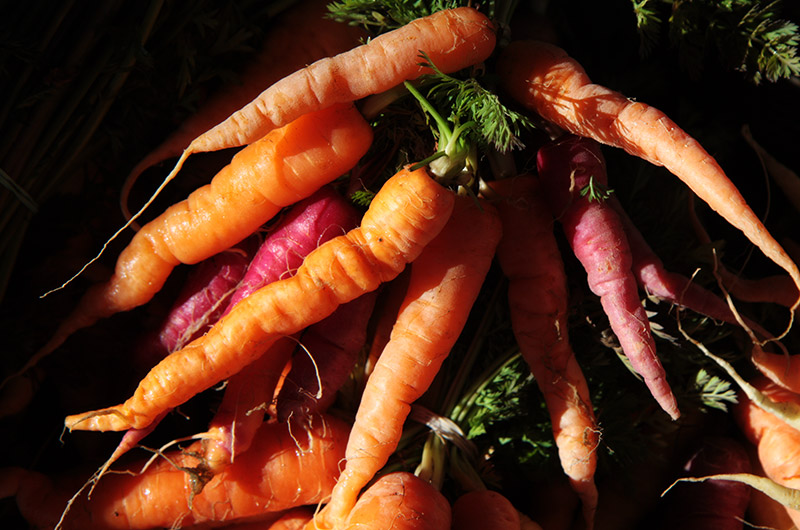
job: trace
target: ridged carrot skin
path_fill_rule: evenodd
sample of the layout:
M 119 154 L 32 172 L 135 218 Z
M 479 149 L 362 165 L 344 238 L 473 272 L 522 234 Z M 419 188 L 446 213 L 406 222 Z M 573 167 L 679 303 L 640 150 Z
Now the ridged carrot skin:
M 114 431 L 145 427 L 161 412 L 183 403 L 199 392 L 231 376 L 260 356 L 280 337 L 291 335 L 328 316 L 339 306 L 397 276 L 441 230 L 449 218 L 455 200 L 453 194 L 432 180 L 423 168 L 413 172 L 403 170 L 384 185 L 373 200 L 359 227 L 325 243 L 309 254 L 295 276 L 267 285 L 240 302 L 205 335 L 164 359 L 141 381 L 132 398 L 119 406 L 67 417 L 66 428 L 82 430 Z
M 800 287 L 800 270 L 781 246 L 772 236 L 716 161 L 701 145 L 661 111 L 644 103 L 631 100 L 617 91 L 592 83 L 582 66 L 556 45 L 535 41 L 516 41 L 504 49 L 498 61 L 497 71 L 505 88 L 512 97 L 547 120 L 572 133 L 623 149 L 628 153 L 665 168 L 679 178 L 699 197 L 731 224 L 737 228 L 768 257 L 789 273 L 796 286 Z M 796 309 L 800 303 L 798 298 L 791 307 Z
M 250 235 L 284 207 L 299 201 L 352 168 L 370 147 L 373 136 L 370 126 L 352 105 L 342 105 L 304 116 L 240 151 L 229 164 L 215 176 L 211 183 L 198 189 L 142 228 L 120 254 L 114 274 L 107 282 L 91 287 L 74 310 L 57 329 L 53 337 L 28 363 L 28 368 L 56 348 L 73 333 L 117 312 L 126 311 L 148 302 L 161 288 L 178 263 L 194 264 L 229 248 Z
M 508 294 L 512 327 L 521 351 L 544 397 L 551 419 L 552 429 L 562 466 L 573 488 L 581 499 L 585 518 L 590 528 L 597 506 L 598 494 L 594 479 L 600 435 L 600 428 L 595 418 L 587 383 L 569 342 L 568 325 L 568 299 L 567 280 L 562 258 L 553 231 L 555 223 L 537 179 L 528 175 L 491 182 L 490 186 L 499 197 L 494 203 L 498 209 L 503 227 L 503 236 L 497 250 L 498 262 L 509 281 Z
M 408 289 L 389 340 L 366 383 L 346 451 L 346 463 L 329 503 L 317 518 L 320 528 L 340 528 L 355 504 L 359 493 L 386 463 L 400 440 L 403 426 L 413 403 L 426 391 L 461 333 L 491 264 L 500 235 L 500 222 L 494 207 L 487 203 L 477 204 L 472 198 L 459 197 L 448 223 L 411 266 Z
M 84 496 L 68 512 L 64 520 L 64 530 L 177 528 L 203 523 L 221 523 L 316 503 L 325 499 L 335 483 L 350 426 L 341 420 L 328 416 L 313 416 L 289 426 L 285 423 L 265 423 L 259 430 L 251 448 L 223 471 L 209 479 L 197 457 L 202 442 L 197 442 L 184 450 L 168 453 L 140 474 L 141 463 L 130 467 L 130 473 L 110 473 L 103 479 L 88 501 Z M 66 505 L 66 499 L 73 490 L 55 491 L 53 481 L 38 473 L 16 469 L 0 471 L 1 494 L 15 496 L 21 513 L 35 527 L 52 528 Z
M 366 44 L 332 57 L 322 59 L 280 80 L 268 88 L 249 104 L 233 114 L 225 121 L 194 140 L 187 149 L 188 153 L 211 151 L 249 144 L 276 127 L 280 127 L 302 115 L 339 103 L 350 102 L 382 92 L 420 76 L 428 70 L 420 66 L 420 51 L 426 52 L 435 65 L 444 72 L 449 73 L 477 64 L 488 58 L 494 49 L 496 40 L 492 24 L 486 16 L 469 6 L 441 11 L 413 21 L 402 27 L 371 40 Z

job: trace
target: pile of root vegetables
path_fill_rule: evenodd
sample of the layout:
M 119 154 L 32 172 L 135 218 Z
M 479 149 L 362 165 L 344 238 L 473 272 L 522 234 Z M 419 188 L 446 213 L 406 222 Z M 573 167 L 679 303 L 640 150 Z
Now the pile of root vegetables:
M 634 73 L 600 69 L 588 29 L 522 3 L 513 16 L 497 3 L 423 6 L 418 16 L 386 28 L 338 22 L 326 16 L 356 2 L 294 1 L 270 13 L 262 44 L 234 82 L 223 83 L 169 134 L 162 134 L 121 168 L 89 148 L 72 167 L 83 194 L 56 196 L 67 205 L 35 215 L 3 300 L 4 351 L 0 414 L 7 445 L 0 471 L 3 528 L 457 529 L 796 528 L 800 522 L 800 379 L 795 318 L 800 301 L 799 179 L 756 137 L 774 117 L 763 100 L 796 97 L 791 80 L 771 80 L 789 95 L 731 76 L 725 80 L 763 105 L 716 124 L 682 122 L 675 101 L 689 95 L 661 94 L 666 107 L 646 100 L 646 66 Z M 30 196 L 11 185 L 23 158 L 7 155 L 2 174 L 20 200 Z M 682 81 L 676 64 L 674 87 L 706 87 L 700 81 Z M 705 114 L 715 119 L 729 109 L 724 98 Z M 146 14 L 151 25 L 165 7 L 155 1 Z M 52 252 L 40 250 L 46 237 L 55 238 Z

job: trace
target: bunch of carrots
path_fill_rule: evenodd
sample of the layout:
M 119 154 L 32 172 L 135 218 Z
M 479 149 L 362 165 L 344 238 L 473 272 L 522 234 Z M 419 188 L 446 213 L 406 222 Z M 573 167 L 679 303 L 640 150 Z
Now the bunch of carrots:
M 792 235 L 775 237 L 764 219 L 713 155 L 674 116 L 602 83 L 573 56 L 544 16 L 512 3 L 296 1 L 275 16 L 257 58 L 237 82 L 221 89 L 119 179 L 120 228 L 37 302 L 57 318 L 20 341 L 27 349 L 0 381 L 0 423 L 19 431 L 36 424 L 54 449 L 25 461 L 6 459 L 0 471 L 4 518 L 27 528 L 496 529 L 723 528 L 800 526 L 795 436 L 800 430 L 800 384 L 793 350 L 800 297 L 799 245 Z M 630 167 L 682 183 L 679 209 L 652 198 L 664 211 L 637 210 L 636 199 L 656 188 Z M 720 226 L 748 248 L 767 275 L 742 275 L 710 234 Z M 690 230 L 672 250 L 692 259 L 687 270 L 652 242 L 659 230 L 638 228 L 648 216 L 666 227 L 682 223 Z M 193 191 L 162 208 L 162 201 L 202 161 L 213 170 Z M 788 196 L 792 172 L 757 145 L 766 173 L 778 172 Z M 788 61 L 787 77 L 800 75 L 800 61 Z M 152 173 L 164 180 L 142 193 Z

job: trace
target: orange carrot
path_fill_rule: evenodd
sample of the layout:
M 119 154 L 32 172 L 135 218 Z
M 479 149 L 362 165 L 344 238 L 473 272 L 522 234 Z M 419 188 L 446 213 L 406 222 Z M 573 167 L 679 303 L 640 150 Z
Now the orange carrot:
M 528 175 L 489 183 L 501 199 L 496 203 L 502 220 L 503 236 L 497 252 L 500 265 L 509 280 L 508 293 L 512 325 L 516 339 L 546 402 L 562 466 L 574 489 L 581 499 L 587 526 L 591 527 L 598 500 L 594 478 L 597 462 L 596 450 L 599 444 L 599 427 L 594 416 L 587 383 L 569 343 L 567 315 L 567 283 L 563 263 L 553 231 L 554 220 L 536 179 Z
M 696 140 L 691 137 L 662 112 L 644 103 L 634 101 L 617 92 L 591 82 L 583 68 L 563 50 L 554 45 L 533 41 L 517 41 L 505 48 L 498 64 L 498 72 L 505 87 L 514 98 L 546 119 L 575 134 L 617 147 L 654 164 L 663 166 L 683 181 L 695 193 L 726 220 L 745 234 L 764 254 L 789 273 L 796 286 L 800 287 L 800 270 L 760 221 L 719 165 Z M 800 305 L 799 297 L 792 305 L 792 310 Z
M 486 489 L 487 490 L 473 490 L 458 497 L 452 507 L 452 530 L 519 530 L 521 526 L 519 513 L 508 499 L 500 493 L 495 491 Z
M 791 427 L 781 419 L 757 406 L 745 396 L 740 394 L 740 400 L 734 409 L 734 416 L 743 433 L 757 449 L 758 460 L 766 476 L 782 485 L 794 488 L 800 488 L 800 431 Z M 749 382 L 774 402 L 790 402 L 800 406 L 800 395 L 782 388 L 762 377 L 759 377 Z M 787 513 L 796 525 L 800 525 L 800 512 L 786 508 Z
M 800 394 L 800 356 L 796 354 L 789 355 L 785 354 L 768 352 L 759 347 L 753 347 L 751 359 L 756 368 L 764 375 L 774 383 L 793 392 Z
M 358 530 L 366 528 L 373 530 L 438 530 L 449 529 L 451 525 L 451 507 L 445 497 L 427 482 L 410 473 L 404 472 L 395 472 L 381 477 L 364 492 L 342 525 L 342 530 Z M 313 520 L 306 526 L 306 530 L 314 530 L 318 527 Z
M 435 237 L 447 221 L 454 204 L 453 194 L 432 180 L 423 168 L 413 172 L 403 170 L 387 182 L 373 200 L 359 227 L 328 241 L 309 254 L 295 276 L 269 284 L 240 302 L 205 335 L 169 356 L 151 370 L 128 401 L 119 406 L 67 417 L 65 424 L 69 429 L 90 430 L 120 430 L 145 427 L 157 415 L 184 402 L 199 392 L 231 376 L 259 357 L 280 337 L 293 334 L 331 314 L 337 307 L 397 276 L 409 262 L 414 261 L 428 242 Z
M 91 325 L 99 319 L 146 303 L 160 289 L 175 266 L 181 263 L 193 264 L 225 250 L 251 234 L 284 207 L 310 195 L 321 186 L 349 170 L 368 149 L 372 140 L 372 129 L 352 105 L 342 105 L 304 116 L 241 151 L 209 184 L 198 189 L 185 200 L 174 205 L 139 231 L 119 257 L 114 275 L 107 282 L 93 286 L 84 296 L 75 310 L 61 324 L 50 341 L 28 361 L 22 372 L 54 350 L 75 331 Z
M 309 423 L 269 423 L 262 426 L 251 448 L 233 464 L 209 480 L 196 453 L 200 444 L 196 443 L 184 450 L 167 454 L 140 474 L 140 466 L 130 466 L 129 472 L 108 475 L 89 500 L 83 498 L 67 512 L 63 522 L 66 529 L 165 528 L 210 522 L 225 522 L 319 502 L 329 494 L 335 482 L 349 427 L 343 421 L 326 415 L 306 419 Z M 0 493 L 16 497 L 20 512 L 32 525 L 53 527 L 63 509 L 66 496 L 54 490 L 54 483 L 41 474 L 16 468 L 0 472 Z
M 179 156 L 183 150 L 194 138 L 208 130 L 251 101 L 264 89 L 289 74 L 317 60 L 343 52 L 355 46 L 366 34 L 359 28 L 334 21 L 325 17 L 327 0 L 306 0 L 297 3 L 273 21 L 259 52 L 242 73 L 238 81 L 227 85 L 203 104 L 196 113 L 187 119 L 159 145 L 139 162 L 128 175 L 121 191 L 120 204 L 127 220 L 131 217 L 128 207 L 128 196 L 133 185 L 140 174 L 152 166 L 167 159 Z
M 500 236 L 500 226 L 496 211 L 490 204 L 478 204 L 468 197 L 459 197 L 450 220 L 440 234 L 430 243 L 411 267 L 408 289 L 390 338 L 366 384 L 346 451 L 346 463 L 329 503 L 317 518 L 319 525 L 330 528 L 339 528 L 355 504 L 359 493 L 385 464 L 400 440 L 403 425 L 410 411 L 411 404 L 427 390 L 461 332 L 489 268 Z

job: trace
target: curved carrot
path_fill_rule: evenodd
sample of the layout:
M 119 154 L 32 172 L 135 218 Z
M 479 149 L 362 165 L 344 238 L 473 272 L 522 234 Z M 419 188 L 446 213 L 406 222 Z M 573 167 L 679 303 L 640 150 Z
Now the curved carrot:
M 131 217 L 127 202 L 130 191 L 139 175 L 152 166 L 169 158 L 178 157 L 194 138 L 205 132 L 254 99 L 263 90 L 285 76 L 319 59 L 337 54 L 352 48 L 366 35 L 364 31 L 354 26 L 336 22 L 325 17 L 327 0 L 306 0 L 295 4 L 273 21 L 258 53 L 242 73 L 239 81 L 227 85 L 203 104 L 197 112 L 182 122 L 180 126 L 133 168 L 124 182 L 120 196 L 120 205 L 127 220 Z
M 349 429 L 345 422 L 329 416 L 306 417 L 307 423 L 266 423 L 261 427 L 251 448 L 226 469 L 209 480 L 197 455 L 201 442 L 196 443 L 182 451 L 168 453 L 140 474 L 141 464 L 129 467 L 128 472 L 109 474 L 88 500 L 83 498 L 67 512 L 63 522 L 64 529 L 166 528 L 211 522 L 232 521 L 320 502 L 329 494 L 335 482 Z M 51 518 L 63 509 L 66 496 L 54 490 L 55 484 L 39 473 L 13 469 L 0 472 L 0 493 L 16 497 L 22 515 L 33 524 L 42 527 L 52 527 L 57 521 Z
M 591 528 L 598 500 L 598 492 L 594 481 L 600 433 L 593 411 L 587 383 L 569 343 L 567 313 L 567 282 L 562 259 L 553 231 L 554 222 L 537 180 L 529 175 L 488 183 L 501 199 L 496 201 L 503 227 L 503 236 L 498 247 L 497 255 L 501 268 L 509 280 L 508 293 L 512 325 L 517 342 L 544 397 L 550 415 L 554 437 L 564 471 L 582 502 L 587 527 Z
M 696 194 L 727 221 L 737 228 L 769 258 L 789 273 L 796 286 L 800 287 L 800 270 L 776 240 L 772 237 L 718 164 L 695 139 L 691 137 L 662 112 L 644 103 L 634 101 L 617 92 L 591 82 L 583 68 L 563 50 L 551 44 L 533 41 L 517 41 L 505 48 L 498 62 L 498 72 L 506 88 L 514 98 L 549 121 L 575 134 L 617 147 L 654 164 L 663 166 L 679 178 Z M 800 304 L 799 297 L 791 306 L 794 311 Z
M 415 260 L 425 246 L 443 227 L 453 206 L 454 195 L 432 180 L 424 170 L 413 171 L 403 170 L 387 182 L 373 200 L 359 227 L 325 243 L 309 254 L 295 276 L 268 285 L 241 301 L 205 335 L 164 359 L 140 383 L 133 396 L 123 404 L 116 407 L 67 417 L 65 424 L 69 429 L 88 430 L 120 430 L 145 427 L 159 413 L 183 403 L 197 393 L 229 377 L 260 356 L 280 337 L 295 333 L 331 314 L 337 307 L 397 276 L 409 262 Z
M 442 231 L 425 249 L 411 267 L 408 289 L 390 338 L 366 384 L 346 451 L 346 464 L 328 504 L 317 518 L 319 525 L 330 528 L 338 528 L 355 504 L 359 493 L 385 464 L 400 440 L 403 425 L 410 411 L 411 404 L 427 390 L 461 332 L 489 268 L 500 236 L 500 223 L 495 209 L 489 203 L 479 205 L 471 198 L 459 197 L 450 220 Z
M 92 286 L 75 309 L 61 324 L 49 342 L 28 361 L 23 372 L 55 349 L 75 331 L 91 325 L 99 319 L 146 303 L 160 289 L 175 266 L 181 263 L 192 264 L 225 250 L 251 234 L 284 207 L 310 195 L 321 186 L 349 170 L 364 154 L 372 142 L 372 131 L 369 125 L 352 105 L 342 105 L 304 116 L 242 150 L 209 184 L 198 189 L 185 200 L 174 205 L 141 229 L 119 256 L 114 275 L 105 283 Z
M 680 415 L 674 395 L 666 379 L 666 375 L 657 354 L 647 315 L 640 301 L 636 281 L 631 269 L 632 259 L 629 245 L 621 221 L 615 211 L 603 201 L 582 196 L 581 192 L 592 182 L 598 186 L 608 186 L 605 162 L 598 143 L 590 139 L 568 135 L 539 149 L 537 157 L 537 166 L 547 201 L 553 214 L 557 216 L 574 253 L 586 271 L 590 289 L 599 297 L 610 324 L 633 368 L 642 378 L 659 405 L 675 420 Z

